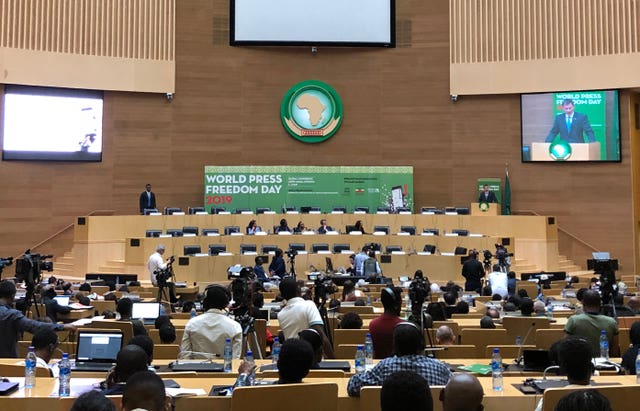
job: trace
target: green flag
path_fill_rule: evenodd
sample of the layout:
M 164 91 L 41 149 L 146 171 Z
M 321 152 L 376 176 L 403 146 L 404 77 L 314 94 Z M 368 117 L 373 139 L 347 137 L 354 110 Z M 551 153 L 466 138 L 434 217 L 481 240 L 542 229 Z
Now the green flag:
M 502 214 L 505 215 L 510 215 L 511 213 L 511 193 L 509 177 L 508 168 L 506 171 L 506 176 L 504 190 L 502 205 Z

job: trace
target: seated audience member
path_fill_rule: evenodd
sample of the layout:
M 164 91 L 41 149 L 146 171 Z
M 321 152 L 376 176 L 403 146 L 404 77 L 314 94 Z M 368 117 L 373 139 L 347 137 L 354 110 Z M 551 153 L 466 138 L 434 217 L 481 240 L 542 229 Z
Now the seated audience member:
M 632 308 L 624 304 L 624 295 L 617 293 L 614 298 L 614 303 L 617 317 L 634 316 L 637 315 Z
M 314 354 L 312 346 L 305 340 L 298 338 L 286 339 L 282 345 L 279 358 L 277 363 L 279 378 L 276 384 L 293 384 L 300 383 L 306 377 L 314 362 Z M 249 363 L 243 360 L 239 367 L 238 372 L 239 376 L 234 386 L 244 386 L 248 385 L 249 375 L 255 371 L 255 366 L 250 366 Z
M 48 369 L 52 377 L 57 378 L 59 374 L 59 370 L 57 364 L 49 364 L 59 344 L 58 336 L 55 331 L 48 329 L 41 329 L 34 334 L 31 341 L 31 344 L 34 348 L 34 352 L 36 355 L 36 366 L 39 367 Z M 25 364 L 24 359 L 17 364 L 24 366 Z
M 572 276 L 564 288 L 567 289 L 571 289 L 575 288 L 574 285 L 575 284 L 579 283 L 579 277 L 577 276 Z
M 522 299 L 526 298 L 530 298 L 529 297 L 527 290 L 522 288 L 517 291 L 517 295 Z
M 558 347 L 557 346 L 558 363 L 560 367 L 560 371 L 566 373 L 569 387 L 578 387 L 590 385 L 590 380 L 594 370 L 594 366 L 592 360 L 591 348 L 588 342 L 581 338 L 575 337 L 569 337 L 559 342 Z M 543 402 L 541 398 L 535 411 L 542 411 L 543 407 Z
M 70 411 L 116 411 L 115 404 L 101 392 L 92 390 L 84 393 L 77 397 L 71 406 Z
M 172 324 L 171 322 L 171 318 L 169 315 L 163 314 L 164 315 L 159 315 L 156 319 L 154 323 L 154 328 L 156 329 L 160 329 L 163 325 L 168 324 Z
M 356 301 L 357 299 L 355 287 L 354 283 L 350 280 L 346 280 L 343 285 L 342 300 L 344 302 L 349 302 Z
M 108 395 L 118 395 L 122 394 L 125 385 L 130 376 L 140 371 L 147 371 L 148 356 L 142 348 L 136 345 L 127 345 L 121 349 L 117 356 L 116 365 L 107 377 L 105 390 L 103 390 L 103 394 Z
M 223 357 L 225 341 L 228 337 L 232 342 L 234 358 L 239 358 L 242 350 L 242 329 L 239 323 L 229 318 L 224 310 L 228 307 L 230 300 L 230 295 L 227 289 L 219 285 L 213 285 L 206 288 L 203 304 L 204 313 L 190 319 L 185 326 L 180 348 L 180 352 L 188 352 L 209 353 Z
M 633 323 L 630 329 L 630 341 L 632 346 L 627 349 L 624 353 L 622 357 L 622 366 L 629 374 L 636 375 L 637 370 L 635 365 L 636 358 L 640 349 L 640 321 Z
M 516 273 L 510 270 L 507 274 L 507 287 L 508 295 L 511 296 L 515 294 L 517 285 Z
M 349 275 L 354 276 L 356 275 L 355 264 L 355 259 L 356 255 L 355 254 L 351 254 L 349 257 L 349 267 L 347 267 L 345 272 Z
M 503 298 L 500 294 L 493 294 L 491 300 L 494 301 L 502 301 L 502 297 Z
M 433 321 L 446 321 L 446 316 L 444 303 L 438 302 L 432 302 L 427 305 L 426 312 L 432 317 Z
M 636 315 L 640 314 L 640 297 L 634 296 L 629 299 L 627 305 L 634 313 Z
M 489 285 L 482 287 L 481 294 L 482 296 L 486 296 L 488 297 L 492 296 L 492 293 L 491 288 Z
M 500 312 L 495 308 L 488 308 L 486 314 L 489 317 L 493 319 L 499 319 L 500 317 Z
M 433 411 L 433 401 L 429 385 L 424 377 L 412 371 L 401 371 L 390 374 L 383 382 L 380 394 L 380 411 Z
M 461 286 L 457 285 L 454 281 L 450 280 L 446 283 L 446 285 L 441 288 L 441 290 L 447 292 L 451 292 L 455 294 L 456 298 L 463 290 Z
M 246 234 L 251 235 L 253 235 L 257 233 L 262 231 L 261 227 L 257 224 L 255 219 L 251 219 L 253 220 L 250 220 L 246 228 Z
M 513 312 L 517 311 L 517 309 L 516 305 L 512 302 L 506 302 L 503 307 L 503 310 L 506 312 Z
M 191 311 L 191 310 L 195 308 L 195 302 L 191 301 L 187 301 L 183 303 L 182 308 L 182 312 L 185 313 L 190 313 Z
M 170 323 L 162 326 L 159 330 L 159 336 L 161 344 L 174 344 L 177 338 L 176 331 L 175 327 Z
M 71 296 L 73 293 L 72 289 L 71 291 L 72 284 L 69 282 L 64 282 L 61 287 L 63 292 L 63 295 L 67 296 Z
M 136 345 L 143 349 L 147 355 L 147 365 L 150 366 L 153 360 L 154 345 L 153 341 L 149 336 L 145 335 L 138 335 L 130 339 L 127 345 Z
M 415 371 L 427 380 L 428 385 L 445 385 L 452 374 L 447 366 L 441 362 L 423 355 L 425 345 L 423 332 L 412 323 L 402 322 L 395 327 L 393 335 L 393 357 L 383 359 L 371 369 L 355 375 L 350 378 L 347 389 L 349 396 L 359 396 L 362 386 L 381 386 L 385 379 L 395 372 L 400 371 Z
M 454 373 L 445 387 L 440 392 L 440 400 L 443 404 L 443 411 L 481 411 L 484 409 L 482 402 L 484 394 L 482 386 L 478 379 L 472 373 Z
M 275 232 L 276 234 L 280 232 L 289 232 L 293 231 L 289 228 L 286 218 L 285 220 L 284 218 L 280 220 L 280 225 L 275 228 Z
M 348 312 L 343 315 L 339 325 L 339 329 L 361 329 L 363 324 L 361 317 L 356 313 L 352 312 Z
M 494 323 L 492 318 L 488 316 L 485 316 L 480 319 L 480 328 L 485 329 L 494 329 L 496 328 L 495 323 Z
M 546 315 L 546 308 L 544 302 L 540 301 L 541 300 L 537 300 L 534 302 L 533 309 L 536 316 L 542 316 Z
M 439 327 L 436 331 L 435 335 L 436 345 L 455 345 L 455 336 L 451 328 L 445 325 Z
M 47 317 L 51 318 L 54 323 L 58 322 L 58 314 L 68 314 L 71 310 L 71 308 L 67 306 L 61 306 L 54 298 L 57 294 L 53 286 L 48 286 L 43 288 L 41 302 L 45 307 Z
M 600 351 L 599 342 L 601 330 L 605 330 L 609 341 L 610 355 L 615 356 L 619 356 L 618 332 L 618 328 L 616 320 L 600 313 L 601 300 L 599 292 L 594 290 L 588 290 L 584 293 L 583 300 L 583 313 L 574 315 L 569 318 L 564 328 L 566 334 L 578 336 L 584 338 L 591 346 L 592 356 L 599 356 Z
M 122 397 L 122 411 L 140 410 L 153 411 L 168 411 L 172 408 L 170 398 L 166 395 L 164 384 L 161 378 L 153 372 L 149 371 L 142 371 L 134 374 L 128 379 Z
M 340 308 L 341 307 L 341 303 L 340 300 L 332 298 L 329 302 L 329 309 L 331 310 L 335 310 Z
M 434 282 L 429 284 L 429 291 L 434 294 L 442 292 L 441 291 L 440 286 L 436 283 Z
M 323 356 L 322 343 L 322 338 L 315 329 L 306 329 L 301 331 L 298 335 L 300 339 L 307 341 L 311 346 L 314 352 L 314 360 L 311 368 L 314 369 L 318 368 L 318 363 L 322 361 Z
M 254 268 L 253 268 L 257 279 L 264 282 L 268 282 L 269 278 L 266 273 L 263 267 L 264 261 L 262 257 L 260 256 L 256 256 L 254 260 L 255 264 Z
M 89 283 L 85 282 L 79 286 L 78 290 L 84 292 L 91 293 L 92 289 L 91 285 Z
M 520 307 L 521 315 L 524 316 L 530 316 L 533 312 L 534 308 L 534 304 L 532 300 L 528 298 L 523 298 L 522 303 L 521 301 Z
M 579 390 L 568 394 L 560 398 L 553 411 L 612 411 L 612 410 L 609 400 L 603 395 L 596 390 L 592 389 L 586 390 Z
M 296 234 L 299 234 L 306 230 L 305 223 L 304 225 L 303 221 L 299 221 L 299 223 L 294 227 L 294 231 L 292 231 Z
M 455 293 L 453 292 L 447 292 L 444 294 L 445 310 L 445 314 L 447 319 L 450 319 L 452 314 L 457 313 L 457 307 L 456 302 L 457 298 Z
M 456 312 L 454 313 L 461 314 L 468 314 L 469 312 L 469 306 L 468 302 L 464 301 L 459 301 L 456 306 Z
M 401 293 L 401 289 L 397 287 L 386 287 L 381 290 L 381 301 L 384 308 L 384 313 L 371 321 L 369 325 L 369 331 L 372 337 L 374 352 L 374 358 L 379 359 L 385 358 L 390 356 L 392 352 L 392 346 L 394 329 L 396 325 L 403 322 L 400 316 L 402 302 Z

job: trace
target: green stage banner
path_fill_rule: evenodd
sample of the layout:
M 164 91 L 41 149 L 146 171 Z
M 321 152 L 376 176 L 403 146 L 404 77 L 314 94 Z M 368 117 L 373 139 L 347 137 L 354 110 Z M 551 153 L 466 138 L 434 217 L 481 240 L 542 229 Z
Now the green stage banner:
M 478 178 L 477 181 L 477 193 L 473 202 L 477 202 L 479 198 L 480 193 L 484 192 L 483 187 L 485 184 L 489 186 L 489 190 L 495 193 L 496 198 L 498 203 L 502 203 L 501 180 L 500 178 Z
M 333 207 L 346 207 L 346 212 L 353 212 L 356 207 L 368 207 L 371 212 L 375 212 L 378 207 L 388 207 L 393 211 L 403 206 L 413 211 L 413 166 L 375 166 L 369 167 L 351 166 L 205 166 L 204 181 L 204 206 L 209 213 L 212 207 L 223 207 L 227 210 L 244 209 L 268 208 L 280 213 L 284 207 L 295 207 L 298 211 L 303 207 L 320 207 L 322 213 L 330 213 Z

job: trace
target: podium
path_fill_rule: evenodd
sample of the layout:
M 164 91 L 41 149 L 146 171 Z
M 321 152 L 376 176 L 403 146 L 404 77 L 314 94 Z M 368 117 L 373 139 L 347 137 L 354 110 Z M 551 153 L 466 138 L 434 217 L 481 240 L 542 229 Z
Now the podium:
M 476 202 L 475 203 L 471 203 L 470 208 L 470 214 L 474 216 L 494 216 L 501 215 L 501 204 L 497 203 L 487 203 L 488 209 L 482 211 L 479 206 L 481 204 Z
M 600 142 L 593 142 L 589 143 L 570 143 L 571 151 L 571 156 L 565 161 L 588 161 L 599 160 L 601 159 L 600 146 Z M 549 154 L 549 148 L 552 143 L 540 142 L 535 142 L 531 144 L 531 161 L 556 161 Z

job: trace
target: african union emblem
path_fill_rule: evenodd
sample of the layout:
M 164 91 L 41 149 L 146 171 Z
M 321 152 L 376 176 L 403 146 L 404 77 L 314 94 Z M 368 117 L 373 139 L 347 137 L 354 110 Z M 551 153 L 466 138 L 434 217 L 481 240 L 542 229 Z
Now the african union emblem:
M 343 117 L 342 103 L 336 91 L 329 85 L 320 81 L 310 80 L 301 82 L 293 86 L 284 96 L 281 106 L 281 119 L 284 127 L 294 138 L 306 143 L 316 143 L 324 141 L 331 137 L 340 127 Z

